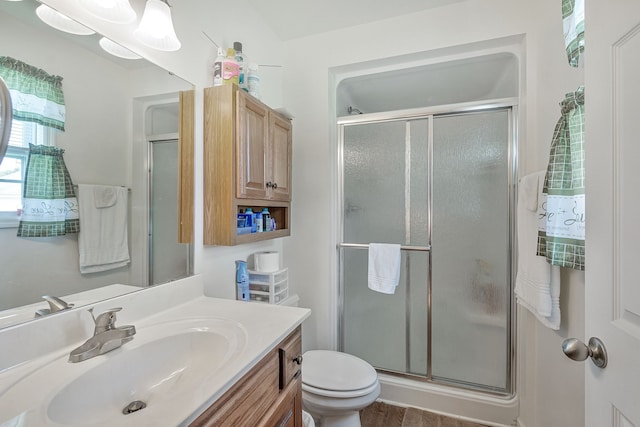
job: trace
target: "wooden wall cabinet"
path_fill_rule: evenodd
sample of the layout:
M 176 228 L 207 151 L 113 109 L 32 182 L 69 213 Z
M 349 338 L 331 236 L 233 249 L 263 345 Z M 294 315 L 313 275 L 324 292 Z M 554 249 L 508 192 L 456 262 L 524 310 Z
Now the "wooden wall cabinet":
M 194 129 L 195 91 L 192 90 L 188 91 L 183 91 L 179 93 L 179 174 L 178 197 L 178 243 L 193 243 L 194 217 Z
M 189 427 L 230 427 L 245 426 L 268 427 L 302 427 L 301 338 L 301 328 L 299 327 L 268 354 L 230 389 L 193 422 Z
M 251 96 L 234 85 L 227 85 L 204 89 L 204 243 L 208 245 L 234 245 L 290 235 L 289 226 L 291 188 L 292 128 L 290 120 Z M 248 207 L 253 208 L 254 212 L 268 208 L 277 225 L 277 231 L 237 235 L 237 212 Z

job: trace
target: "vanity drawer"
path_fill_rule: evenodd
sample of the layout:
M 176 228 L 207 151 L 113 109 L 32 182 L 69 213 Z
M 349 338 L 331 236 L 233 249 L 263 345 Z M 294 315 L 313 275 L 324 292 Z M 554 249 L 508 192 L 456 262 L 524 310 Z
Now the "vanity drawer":
M 279 386 L 282 391 L 291 381 L 301 375 L 302 354 L 301 341 L 301 330 L 299 326 L 295 331 L 290 334 L 282 343 L 279 348 L 280 370 Z

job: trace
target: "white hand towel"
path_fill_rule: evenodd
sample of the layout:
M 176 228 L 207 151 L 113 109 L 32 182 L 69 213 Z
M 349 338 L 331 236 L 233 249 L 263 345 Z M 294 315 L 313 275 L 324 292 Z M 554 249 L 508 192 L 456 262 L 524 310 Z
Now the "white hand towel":
M 399 281 L 401 259 L 400 248 L 400 244 L 390 244 L 370 243 L 368 253 L 368 285 L 369 289 L 386 294 L 394 294 Z
M 94 190 L 95 208 L 104 208 L 113 206 L 117 201 L 117 187 L 110 186 L 94 185 Z
M 544 183 L 545 170 L 524 177 L 520 180 L 517 210 L 518 264 L 515 289 L 516 298 L 517 302 L 532 312 L 543 325 L 555 330 L 559 329 L 561 320 L 559 303 L 560 291 L 560 267 L 552 266 L 544 258 L 536 255 L 539 221 L 544 222 L 545 218 L 541 216 L 543 199 L 541 196 Z
M 101 191 L 96 191 L 97 187 L 105 186 L 78 185 L 78 196 L 80 224 L 80 231 L 78 237 L 80 270 L 82 274 L 98 272 L 122 267 L 127 265 L 130 261 L 128 246 L 127 225 L 127 209 L 128 189 L 123 187 L 110 187 L 116 195 L 116 201 L 110 206 L 98 208 L 98 205 L 104 205 L 104 200 L 96 201 L 96 194 L 101 195 Z

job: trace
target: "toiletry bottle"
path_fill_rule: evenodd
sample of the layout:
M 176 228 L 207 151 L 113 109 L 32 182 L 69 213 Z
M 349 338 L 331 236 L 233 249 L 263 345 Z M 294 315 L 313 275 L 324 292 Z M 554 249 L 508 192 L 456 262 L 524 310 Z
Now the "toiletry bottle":
M 249 93 L 257 99 L 260 99 L 260 79 L 258 65 L 256 64 L 250 64 L 247 75 L 247 84 Z
M 250 220 L 251 224 L 251 232 L 253 233 L 257 232 L 256 222 L 256 218 L 255 213 L 254 214 L 252 208 L 247 208 L 245 211 L 245 213 L 249 215 Z M 246 225 L 249 226 L 249 224 Z
M 233 47 L 235 51 L 235 58 L 237 62 L 239 67 L 238 84 L 241 89 L 248 91 L 247 84 L 246 76 L 245 61 L 245 56 L 242 51 L 242 43 L 237 41 L 233 43 Z
M 256 222 L 255 220 L 256 226 L 256 232 L 260 233 L 264 231 L 263 224 L 263 216 L 262 212 L 257 212 L 255 215 Z
M 272 231 L 271 228 L 271 217 L 268 208 L 264 207 L 262 211 L 262 215 L 263 229 L 265 232 Z
M 249 282 L 249 278 L 247 266 L 246 261 L 238 260 L 236 262 L 236 275 L 237 295 L 237 299 L 241 301 L 250 301 Z
M 238 64 L 235 58 L 235 50 L 232 48 L 228 48 L 226 57 L 224 59 L 222 66 L 222 76 L 223 84 L 238 84 Z
M 217 53 L 217 58 L 215 59 L 213 69 L 214 69 L 213 76 L 213 86 L 221 86 L 223 83 L 222 73 L 223 65 L 225 58 L 224 53 L 222 48 L 218 48 Z

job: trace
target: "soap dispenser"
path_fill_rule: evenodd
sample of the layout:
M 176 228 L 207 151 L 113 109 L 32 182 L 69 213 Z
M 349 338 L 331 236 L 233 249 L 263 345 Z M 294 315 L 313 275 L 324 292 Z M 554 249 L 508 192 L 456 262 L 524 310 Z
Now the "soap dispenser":
M 246 261 L 238 260 L 236 262 L 236 278 L 237 296 L 237 300 L 244 301 L 250 301 L 249 278 L 248 272 L 247 265 Z

